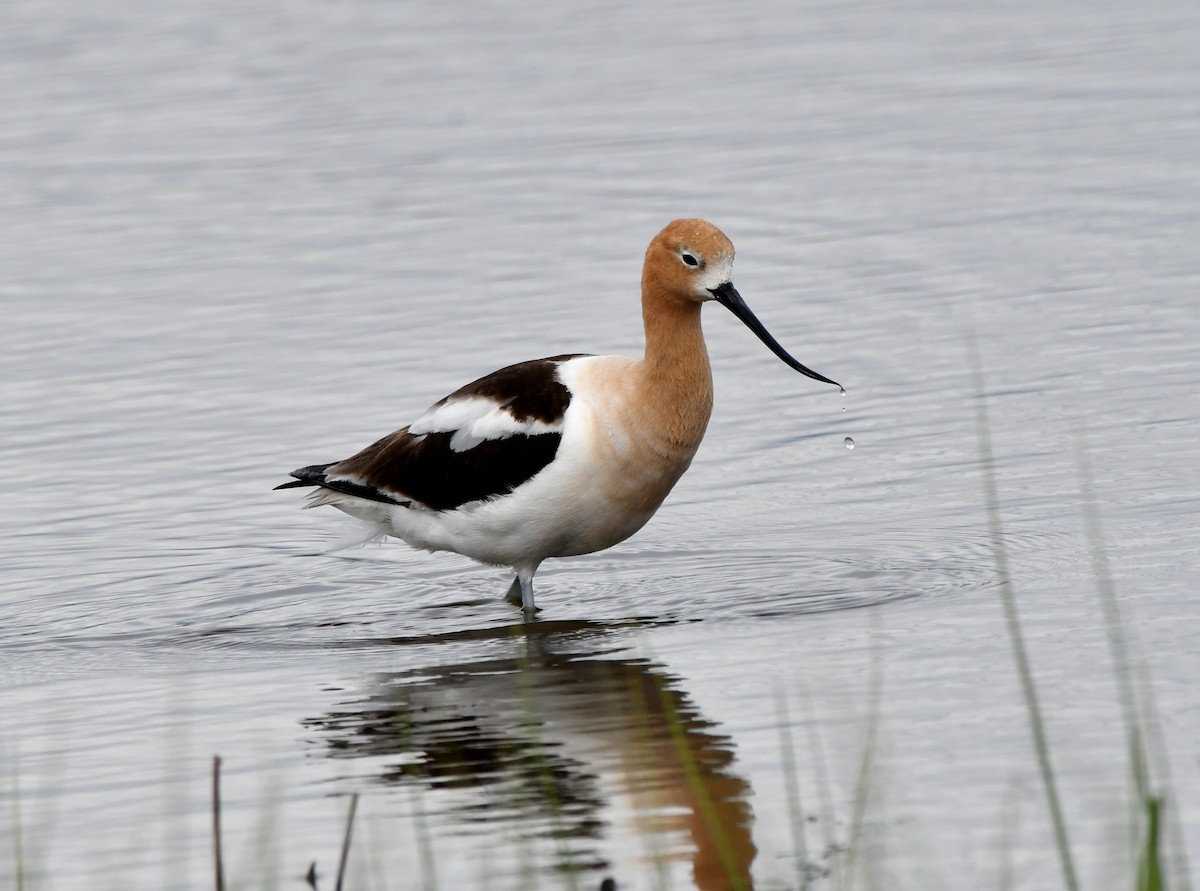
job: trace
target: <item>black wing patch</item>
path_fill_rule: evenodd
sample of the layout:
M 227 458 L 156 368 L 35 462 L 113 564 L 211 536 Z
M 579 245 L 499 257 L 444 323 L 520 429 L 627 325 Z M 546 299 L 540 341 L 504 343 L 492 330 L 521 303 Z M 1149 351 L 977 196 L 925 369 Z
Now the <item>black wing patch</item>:
M 518 423 L 533 420 L 551 423 L 561 419 L 570 401 L 570 392 L 556 376 L 559 364 L 588 354 L 564 354 L 556 356 L 514 364 L 491 373 L 455 391 L 435 404 L 432 409 L 460 399 L 475 398 L 488 398 L 505 407 Z
M 562 438 L 559 432 L 518 433 L 495 439 L 486 439 L 458 452 L 450 447 L 453 430 L 412 435 L 406 427 L 383 438 L 348 459 L 333 464 L 315 465 L 292 472 L 297 481 L 282 484 L 281 488 L 316 485 L 379 502 L 402 505 L 415 500 L 434 510 L 451 510 L 469 502 L 505 495 L 534 476 L 554 459 Z M 454 401 L 483 398 L 503 407 L 519 423 L 553 424 L 562 420 L 572 394 L 557 376 L 558 365 L 581 354 L 572 354 L 525 362 L 499 370 L 461 388 L 432 406 L 431 412 Z
M 433 433 L 413 437 L 406 428 L 384 438 L 351 458 L 333 465 L 332 472 L 363 481 L 366 485 L 350 484 L 357 489 L 371 491 L 373 496 L 357 491 L 348 492 L 381 501 L 398 502 L 404 499 L 417 501 L 435 510 L 450 510 L 469 502 L 491 498 L 508 493 L 535 475 L 554 459 L 562 434 L 552 433 L 485 441 L 459 453 L 450 448 L 451 433 Z M 331 480 L 321 484 L 345 492 L 344 480 Z

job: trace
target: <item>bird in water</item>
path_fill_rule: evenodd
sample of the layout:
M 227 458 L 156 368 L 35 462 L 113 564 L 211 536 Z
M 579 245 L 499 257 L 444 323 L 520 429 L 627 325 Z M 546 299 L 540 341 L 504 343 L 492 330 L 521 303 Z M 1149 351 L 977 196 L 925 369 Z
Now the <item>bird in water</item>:
M 642 310 L 646 344 L 642 358 L 569 354 L 522 362 L 484 376 L 436 402 L 420 418 L 342 461 L 307 466 L 290 473 L 294 479 L 275 488 L 315 487 L 307 506 L 331 505 L 419 549 L 456 552 L 483 563 L 511 567 L 516 575 L 506 597 L 531 618 L 535 610 L 533 576 L 544 559 L 597 552 L 627 539 L 647 523 L 690 464 L 709 424 L 714 386 L 699 313 L 712 300 L 725 306 L 790 367 L 814 380 L 841 386 L 798 362 L 766 330 L 731 283 L 734 246 L 719 228 L 701 219 L 679 219 L 668 224 L 648 245 L 642 275 Z

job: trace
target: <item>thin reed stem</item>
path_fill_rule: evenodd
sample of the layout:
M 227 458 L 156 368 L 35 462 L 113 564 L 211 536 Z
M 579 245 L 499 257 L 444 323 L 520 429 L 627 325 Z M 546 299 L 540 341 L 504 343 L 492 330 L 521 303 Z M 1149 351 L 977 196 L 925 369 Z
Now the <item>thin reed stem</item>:
M 776 699 L 776 706 L 780 722 L 780 743 L 785 784 L 784 788 L 792 831 L 798 891 L 806 891 L 809 885 L 809 859 L 795 758 L 794 744 L 791 732 L 790 719 L 784 694 L 781 688 L 777 686 L 775 691 Z
M 1170 852 L 1172 865 L 1171 884 L 1181 891 L 1191 889 L 1190 872 L 1178 820 L 1178 809 L 1168 809 L 1162 788 L 1171 788 L 1169 759 L 1159 736 L 1152 690 L 1144 661 L 1135 657 L 1136 636 L 1123 617 L 1113 578 L 1096 495 L 1085 425 L 1079 420 L 1075 432 L 1076 460 L 1089 554 L 1106 629 L 1129 755 L 1129 766 L 1137 800 L 1134 810 L 1134 844 L 1138 852 L 1137 887 L 1141 890 L 1165 887 L 1162 865 L 1165 852 Z M 1176 844 L 1165 844 L 1168 832 L 1174 836 Z
M 1048 740 L 1025 642 L 1009 567 L 1000 514 L 998 490 L 982 371 L 977 342 L 972 334 L 968 339 L 968 349 L 972 373 L 977 434 L 989 532 L 1007 630 L 1029 719 L 1030 730 L 1053 828 L 1065 887 L 1071 891 L 1078 891 L 1079 885 L 1070 847 L 1067 829 L 1057 789 Z
M 1092 471 L 1083 429 L 1081 425 L 1076 431 L 1076 461 L 1083 506 L 1085 529 L 1095 582 L 1104 619 L 1130 759 L 1130 770 L 1137 796 L 1142 798 L 1151 792 L 1143 728 L 1144 718 L 1136 690 L 1132 669 L 1133 663 L 1125 631 L 1126 626 L 1121 613 L 1109 564 L 1095 496 Z
M 410 804 L 420 863 L 421 887 L 424 891 L 437 891 L 438 883 L 435 852 L 424 808 L 421 788 L 413 786 L 410 795 Z
M 214 874 L 216 891 L 225 891 L 225 885 L 222 852 L 221 825 L 220 778 L 221 757 L 214 755 L 212 761 L 212 779 L 211 783 Z
M 351 797 L 342 844 L 341 848 L 335 885 L 335 891 L 342 891 L 345 873 L 347 865 L 354 821 L 360 793 L 354 792 Z
M 871 662 L 868 693 L 867 727 L 860 760 L 846 854 L 846 888 L 853 888 L 854 876 L 862 845 L 862 834 L 868 800 L 873 790 L 871 784 L 877 742 L 883 683 L 881 650 L 878 631 L 879 613 L 872 611 L 872 633 Z
M 824 746 L 820 731 L 816 704 L 804 679 L 801 675 L 797 680 L 801 695 L 800 700 L 809 748 L 814 765 L 820 812 L 820 826 L 824 850 L 822 856 L 827 859 L 838 889 L 844 888 L 844 871 L 840 869 L 836 855 L 837 845 L 834 829 L 836 820 L 831 783 Z
M 564 825 L 562 806 L 547 748 L 542 739 L 542 730 L 544 723 L 537 704 L 533 680 L 534 663 L 530 651 L 538 646 L 536 640 L 523 633 L 524 647 L 516 657 L 521 685 L 522 700 L 526 721 L 525 729 L 530 739 L 530 747 L 535 758 L 535 770 L 541 787 L 540 791 L 549 813 L 553 837 L 559 861 L 556 868 L 566 880 L 569 891 L 578 891 L 579 870 L 572 856 L 568 833 Z
M 649 705 L 644 688 L 636 671 L 630 670 L 626 674 L 628 696 L 634 723 L 634 730 L 640 751 L 650 758 L 654 757 L 655 741 L 651 725 Z M 638 835 L 647 849 L 646 855 L 654 870 L 654 891 L 668 891 L 669 881 L 666 856 L 662 848 L 662 841 L 644 808 L 634 806 L 633 817 L 638 829 Z M 643 768 L 638 764 L 639 773 Z
M 20 794 L 19 774 L 17 770 L 17 759 L 13 758 L 12 782 L 13 864 L 17 891 L 25 891 L 25 868 L 22 833 L 21 792 Z
M 732 891 L 749 891 L 749 886 L 740 869 L 735 852 L 718 814 L 687 736 L 687 732 L 670 696 L 670 692 L 665 684 L 658 688 L 665 720 L 698 811 L 713 844 L 723 871 Z

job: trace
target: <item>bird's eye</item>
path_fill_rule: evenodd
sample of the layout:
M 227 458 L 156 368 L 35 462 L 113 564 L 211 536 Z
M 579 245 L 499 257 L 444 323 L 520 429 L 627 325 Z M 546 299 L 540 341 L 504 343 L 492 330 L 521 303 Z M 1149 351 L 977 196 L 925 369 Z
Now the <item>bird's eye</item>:
M 683 263 L 689 267 L 697 268 L 701 265 L 701 261 L 694 255 L 684 251 L 680 256 Z

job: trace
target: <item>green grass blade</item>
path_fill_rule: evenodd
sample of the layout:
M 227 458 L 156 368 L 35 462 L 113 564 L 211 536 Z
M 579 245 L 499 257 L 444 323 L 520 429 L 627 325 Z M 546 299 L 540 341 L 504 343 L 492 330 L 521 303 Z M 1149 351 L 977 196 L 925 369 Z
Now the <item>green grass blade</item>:
M 1153 797 L 1145 798 L 1146 814 L 1146 838 L 1139 855 L 1137 882 L 1137 891 L 1162 891 L 1165 887 L 1161 865 L 1159 845 L 1160 832 L 1161 800 Z
M 667 688 L 664 684 L 659 691 L 665 721 L 694 801 L 732 891 L 750 891 L 750 883 L 740 867 L 736 854 L 719 816 L 694 753 L 688 739 L 687 732 Z
M 1078 891 L 1079 885 L 1071 851 L 1067 829 L 1058 793 L 1045 726 L 1025 642 L 1015 594 L 1011 579 L 1000 514 L 998 491 L 983 377 L 977 343 L 972 335 L 968 343 L 973 385 L 977 435 L 990 538 L 1006 625 L 1028 717 L 1033 743 L 1054 833 L 1064 884 L 1068 891 Z
M 1112 573 L 1096 495 L 1085 426 L 1080 422 L 1075 435 L 1076 458 L 1088 549 L 1107 634 L 1129 756 L 1129 768 L 1135 792 L 1133 844 L 1137 847 L 1137 889 L 1158 889 L 1166 886 L 1163 856 L 1173 855 L 1172 884 L 1181 891 L 1191 889 L 1190 874 L 1176 810 L 1168 811 L 1162 788 L 1171 788 L 1169 763 L 1165 748 L 1159 736 L 1152 689 L 1144 661 L 1135 658 L 1134 632 L 1123 617 Z M 1164 846 L 1164 830 L 1173 830 L 1177 844 Z M 1166 815 L 1175 818 L 1163 826 Z

